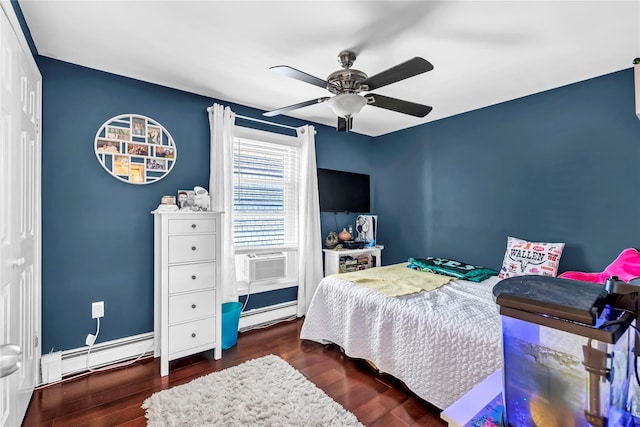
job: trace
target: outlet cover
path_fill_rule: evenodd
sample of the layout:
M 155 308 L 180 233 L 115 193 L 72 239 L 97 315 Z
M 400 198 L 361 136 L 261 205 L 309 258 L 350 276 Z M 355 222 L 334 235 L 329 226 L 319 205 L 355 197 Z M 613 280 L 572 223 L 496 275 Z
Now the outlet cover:
M 105 302 L 101 301 L 100 302 L 96 302 L 92 303 L 92 318 L 99 318 L 104 317 L 104 303 Z

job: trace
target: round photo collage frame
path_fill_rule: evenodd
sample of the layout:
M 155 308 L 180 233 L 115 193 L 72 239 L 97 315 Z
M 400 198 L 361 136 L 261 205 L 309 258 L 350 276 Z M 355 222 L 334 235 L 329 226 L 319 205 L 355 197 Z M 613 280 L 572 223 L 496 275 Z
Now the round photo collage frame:
M 135 114 L 123 114 L 107 120 L 97 131 L 94 144 L 95 153 L 98 160 L 104 169 L 114 177 L 126 183 L 139 185 L 150 184 L 163 178 L 172 170 L 177 158 L 177 149 L 171 135 L 160 123 L 146 116 Z

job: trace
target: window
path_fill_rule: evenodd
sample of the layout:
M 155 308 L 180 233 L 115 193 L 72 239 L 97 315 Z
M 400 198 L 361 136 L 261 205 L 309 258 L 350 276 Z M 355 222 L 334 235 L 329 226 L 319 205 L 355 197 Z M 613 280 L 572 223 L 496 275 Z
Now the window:
M 297 138 L 236 126 L 234 141 L 234 211 L 233 215 L 234 245 L 237 251 L 282 248 L 296 249 L 298 244 L 298 159 Z

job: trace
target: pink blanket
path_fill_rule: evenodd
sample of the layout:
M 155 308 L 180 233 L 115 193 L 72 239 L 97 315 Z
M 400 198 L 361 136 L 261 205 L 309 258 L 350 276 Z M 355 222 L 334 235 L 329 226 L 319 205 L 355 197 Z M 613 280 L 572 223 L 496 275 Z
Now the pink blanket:
M 561 274 L 557 277 L 568 279 L 604 284 L 607 278 L 616 276 L 621 280 L 627 282 L 632 279 L 640 276 L 640 252 L 633 248 L 627 248 L 621 252 L 617 258 L 602 272 L 595 273 L 591 273 L 572 271 L 568 271 Z

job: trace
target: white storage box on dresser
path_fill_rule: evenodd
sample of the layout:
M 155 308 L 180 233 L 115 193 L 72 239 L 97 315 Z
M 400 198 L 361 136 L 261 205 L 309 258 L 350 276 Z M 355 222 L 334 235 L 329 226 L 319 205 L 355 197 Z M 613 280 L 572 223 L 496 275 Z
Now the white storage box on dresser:
M 221 341 L 221 298 L 219 290 L 221 265 L 217 261 L 217 256 L 220 252 L 220 212 L 161 212 L 155 211 L 154 216 L 154 338 L 155 344 L 154 357 L 161 357 L 161 377 L 169 373 L 169 361 L 214 348 L 214 359 L 220 359 L 222 354 Z

